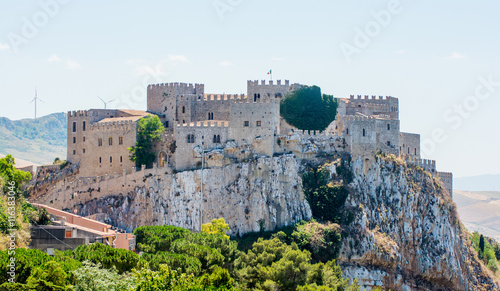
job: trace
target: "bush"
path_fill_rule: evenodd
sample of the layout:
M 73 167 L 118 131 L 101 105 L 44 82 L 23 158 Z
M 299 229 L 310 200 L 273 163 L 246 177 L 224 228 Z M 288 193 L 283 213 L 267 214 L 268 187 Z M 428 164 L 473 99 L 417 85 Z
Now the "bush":
M 173 253 L 165 251 L 161 251 L 154 254 L 144 253 L 141 258 L 149 262 L 149 268 L 154 271 L 160 271 L 160 265 L 163 264 L 167 265 L 171 270 L 177 270 L 183 273 L 192 274 L 198 275 L 202 265 L 199 259 L 185 254 L 181 254 Z
M 73 258 L 82 262 L 85 261 L 89 261 L 96 264 L 100 264 L 107 269 L 116 268 L 120 274 L 131 270 L 139 264 L 139 257 L 136 253 L 127 250 L 114 248 L 100 243 L 94 243 L 89 245 L 81 245 L 73 250 L 68 250 L 63 253 L 65 255 Z
M 133 232 L 136 237 L 137 246 L 137 250 L 150 253 L 154 253 L 160 251 L 170 251 L 170 247 L 172 242 L 178 239 L 184 238 L 192 233 L 188 230 L 183 228 L 172 226 L 164 225 L 162 226 L 143 226 L 136 228 Z

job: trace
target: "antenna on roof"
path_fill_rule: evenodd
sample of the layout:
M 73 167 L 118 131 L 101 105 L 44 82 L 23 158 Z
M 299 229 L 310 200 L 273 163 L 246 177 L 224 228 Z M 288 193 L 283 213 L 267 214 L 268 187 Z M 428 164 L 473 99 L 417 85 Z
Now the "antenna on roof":
M 37 105 L 37 101 L 41 101 L 42 103 L 46 103 L 43 100 L 37 97 L 37 90 L 35 85 L 35 96 L 34 98 L 30 103 L 34 102 L 35 108 L 34 115 L 34 119 L 36 119 Z
M 109 103 L 116 100 L 117 99 L 113 99 L 111 100 L 105 101 L 101 98 L 98 96 L 97 96 L 104 104 L 104 109 L 106 109 L 107 105 L 107 103 Z

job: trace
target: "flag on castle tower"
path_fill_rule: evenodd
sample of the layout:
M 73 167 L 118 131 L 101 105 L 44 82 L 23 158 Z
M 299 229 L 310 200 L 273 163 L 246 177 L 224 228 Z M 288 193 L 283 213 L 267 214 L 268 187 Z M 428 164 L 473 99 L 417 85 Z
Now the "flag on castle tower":
M 272 73 L 272 70 L 268 70 L 270 71 L 266 73 L 269 75 L 273 74 Z

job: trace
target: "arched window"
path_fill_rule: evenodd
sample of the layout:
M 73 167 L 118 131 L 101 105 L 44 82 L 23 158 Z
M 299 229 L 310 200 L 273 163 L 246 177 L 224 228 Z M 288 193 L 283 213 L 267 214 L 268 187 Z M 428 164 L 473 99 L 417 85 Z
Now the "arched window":
M 112 156 L 110 156 L 110 163 L 112 163 Z
M 188 134 L 187 137 L 187 143 L 193 143 L 195 142 L 195 138 L 194 134 Z
M 120 156 L 120 163 L 122 163 L 122 156 Z
M 408 154 L 410 154 L 410 148 L 408 146 Z
M 110 146 L 113 144 L 113 140 L 112 137 L 109 137 L 108 142 Z
M 350 134 L 349 133 L 349 131 L 347 127 L 346 129 L 346 135 Z
M 98 141 L 98 146 L 102 146 L 102 138 L 99 138 Z
M 217 137 L 215 134 L 213 137 L 213 143 L 217 143 Z
M 100 156 L 99 159 L 99 163 L 102 163 L 102 160 Z
M 185 106 L 183 106 L 182 109 L 182 113 L 185 113 Z
M 363 138 L 365 135 L 365 129 L 363 129 Z
M 257 95 L 255 92 L 254 97 L 254 102 L 258 101 L 257 100 Z
M 387 124 L 387 130 L 390 130 L 390 124 Z
M 415 147 L 415 154 L 413 155 L 417 155 L 417 149 Z
M 222 142 L 220 140 L 220 135 L 217 135 L 217 143 L 218 143 Z

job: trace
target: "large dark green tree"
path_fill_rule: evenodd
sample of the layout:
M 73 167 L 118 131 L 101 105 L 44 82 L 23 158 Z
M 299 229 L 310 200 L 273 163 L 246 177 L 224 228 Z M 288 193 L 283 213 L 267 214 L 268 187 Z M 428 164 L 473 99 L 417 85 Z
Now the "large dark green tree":
M 331 122 L 335 119 L 338 103 L 332 95 L 321 94 L 321 89 L 316 86 L 304 86 L 288 95 L 281 101 L 280 110 L 281 116 L 290 124 L 302 130 L 325 130 Z
M 146 165 L 147 167 L 151 167 L 155 159 L 156 154 L 153 147 L 155 142 L 161 141 L 161 136 L 164 130 L 164 128 L 158 116 L 154 115 L 149 115 L 145 117 L 138 120 L 138 124 L 136 145 L 129 148 L 130 155 L 130 159 L 136 163 L 136 166 Z

